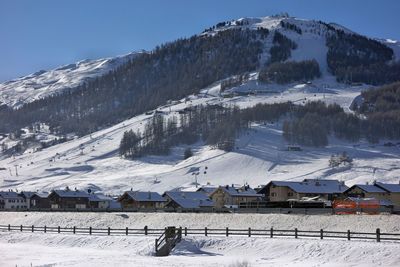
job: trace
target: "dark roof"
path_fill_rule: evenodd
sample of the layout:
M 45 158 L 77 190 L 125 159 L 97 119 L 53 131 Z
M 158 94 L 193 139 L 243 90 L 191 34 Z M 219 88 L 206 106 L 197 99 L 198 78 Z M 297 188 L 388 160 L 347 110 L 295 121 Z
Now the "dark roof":
M 389 192 L 394 193 L 400 193 L 400 183 L 398 184 L 391 184 L 376 182 L 375 185 Z
M 68 198 L 89 198 L 90 195 L 86 192 L 85 191 L 71 190 L 53 190 L 52 193 L 54 193 L 61 197 Z
M 312 179 L 306 179 L 301 182 L 276 181 L 271 181 L 272 184 L 278 186 L 284 186 L 288 187 L 294 191 L 298 193 L 304 193 L 325 194 L 342 193 L 349 188 L 341 182 L 337 180 Z
M 214 205 L 213 201 L 204 193 L 202 192 L 189 192 L 173 191 L 169 191 L 164 193 L 164 195 L 169 197 L 171 199 L 181 207 L 184 208 L 194 208 L 209 207 L 213 207 Z
M 30 198 L 37 192 L 24 191 L 23 192 L 22 190 L 21 195 L 26 198 Z
M 364 191 L 364 192 L 371 193 L 386 193 L 386 191 L 377 186 L 373 185 L 359 184 L 355 184 L 357 185 L 353 185 L 349 190 L 350 190 L 355 187 L 357 187 Z
M 41 198 L 47 198 L 49 194 L 48 192 L 37 192 L 33 195 L 36 196 L 37 196 Z
M 155 192 L 136 191 L 127 191 L 123 194 L 126 194 L 134 200 L 140 202 L 162 202 L 166 201 L 159 193 Z
M 22 198 L 17 192 L 9 191 L 3 191 L 1 192 L 0 190 L 0 198 L 7 199 L 18 199 Z

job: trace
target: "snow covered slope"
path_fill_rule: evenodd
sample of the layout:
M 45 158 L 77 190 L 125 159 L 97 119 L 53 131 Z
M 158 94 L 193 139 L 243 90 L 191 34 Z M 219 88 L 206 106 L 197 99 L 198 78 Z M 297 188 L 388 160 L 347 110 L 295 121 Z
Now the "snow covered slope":
M 51 95 L 62 92 L 67 89 L 75 88 L 86 80 L 92 78 L 102 75 L 114 69 L 128 60 L 133 58 L 138 53 L 131 53 L 127 55 L 111 58 L 92 60 L 84 60 L 76 63 L 63 66 L 53 70 L 47 71 L 42 70 L 27 76 L 13 80 L 0 84 L 0 105 L 5 104 L 12 107 L 17 108 L 26 103 L 32 102 L 38 99 L 45 98 Z
M 152 116 L 143 114 L 89 135 L 39 151 L 0 160 L 0 164 L 5 170 L 0 171 L 0 190 L 10 189 L 29 190 L 48 190 L 65 187 L 90 188 L 108 193 L 116 193 L 133 188 L 137 190 L 153 190 L 161 192 L 179 187 L 193 188 L 194 177 L 190 171 L 193 167 L 200 168 L 201 174 L 197 177 L 200 184 L 210 183 L 216 185 L 249 183 L 252 187 L 273 180 L 300 180 L 306 178 L 324 178 L 344 180 L 350 185 L 354 183 L 362 183 L 376 179 L 388 182 L 397 182 L 400 175 L 398 147 L 371 146 L 363 142 L 356 144 L 331 139 L 329 146 L 323 149 L 305 148 L 300 152 L 290 152 L 285 150 L 287 145 L 282 136 L 280 124 L 253 125 L 251 129 L 238 138 L 235 151 L 229 153 L 200 144 L 193 145 L 194 156 L 183 161 L 183 152 L 186 146 L 175 147 L 169 156 L 150 156 L 135 160 L 122 159 L 118 155 L 118 147 L 124 131 L 141 129 Z M 242 108 L 261 103 L 281 102 L 291 100 L 300 103 L 310 100 L 320 100 L 338 103 L 347 110 L 352 101 L 365 86 L 347 87 L 325 79 L 320 79 L 311 84 L 294 84 L 283 86 L 257 85 L 259 90 L 271 90 L 271 93 L 225 98 L 219 96 L 220 82 L 201 91 L 199 95 L 189 97 L 189 101 L 184 100 L 158 108 L 167 116 L 178 115 L 177 112 L 188 106 L 203 104 L 237 105 Z M 352 167 L 332 169 L 327 166 L 331 154 L 346 152 L 355 159 Z M 249 82 L 231 90 L 250 90 L 252 84 L 257 86 L 256 75 L 251 75 Z

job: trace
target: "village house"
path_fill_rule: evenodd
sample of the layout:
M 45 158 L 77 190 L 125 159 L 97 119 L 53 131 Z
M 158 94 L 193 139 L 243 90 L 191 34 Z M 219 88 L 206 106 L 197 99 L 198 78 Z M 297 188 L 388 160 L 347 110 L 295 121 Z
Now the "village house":
M 212 199 L 215 204 L 215 208 L 221 208 L 225 207 L 232 208 L 238 208 L 240 204 L 244 204 L 254 202 L 260 201 L 264 195 L 258 193 L 247 185 L 239 188 L 234 188 L 236 187 L 225 185 L 227 186 L 221 186 L 217 188 L 214 192 L 210 194 L 210 198 Z
M 30 209 L 30 200 L 35 193 L 35 192 L 26 191 L 22 191 L 20 194 L 20 196 L 22 196 L 25 200 L 27 205 L 27 209 Z
M 275 181 L 271 181 L 260 190 L 259 193 L 265 194 L 266 200 L 272 202 L 281 202 L 291 200 L 301 200 L 304 198 L 320 197 L 320 198 L 331 201 L 342 194 L 348 188 L 343 182 L 335 180 L 311 179 L 305 179 L 301 182 Z
M 6 191 L 1 192 L 0 190 L 0 210 L 12 210 L 27 209 L 27 204 L 25 199 L 20 195 L 16 192 L 10 191 Z
M 50 209 L 51 207 L 50 202 L 48 196 L 49 194 L 46 192 L 37 192 L 33 194 L 33 195 L 30 199 L 30 209 Z
M 53 190 L 48 197 L 49 201 L 50 201 L 51 209 L 85 209 L 89 208 L 89 199 L 90 195 L 86 192 L 77 190 L 71 190 L 68 188 L 64 189 L 66 190 Z
M 400 206 L 400 184 L 391 184 L 376 182 L 372 184 L 358 184 L 354 185 L 344 192 L 345 195 L 350 197 L 365 198 L 373 198 L 379 200 L 383 206 Z
M 126 191 L 119 199 L 118 201 L 120 202 L 122 208 L 127 209 L 156 209 L 163 208 L 166 201 L 159 193 L 155 192 L 128 191 Z
M 389 198 L 389 192 L 373 184 L 356 184 L 351 187 L 344 192 L 344 196 L 356 198 L 372 198 L 382 202 L 382 204 L 390 205 Z
M 171 191 L 163 193 L 163 197 L 167 200 L 165 207 L 170 208 L 179 209 L 202 210 L 212 210 L 214 204 L 212 200 L 205 194 L 201 192 L 193 192 Z
M 89 197 L 89 207 L 92 209 L 107 209 L 112 208 L 116 205 L 113 205 L 113 201 L 114 203 L 115 201 L 112 197 L 104 195 L 105 194 L 99 193 L 91 193 Z
M 395 206 L 400 207 L 400 182 L 397 184 L 392 184 L 376 182 L 375 185 L 389 192 L 389 199 L 393 204 Z

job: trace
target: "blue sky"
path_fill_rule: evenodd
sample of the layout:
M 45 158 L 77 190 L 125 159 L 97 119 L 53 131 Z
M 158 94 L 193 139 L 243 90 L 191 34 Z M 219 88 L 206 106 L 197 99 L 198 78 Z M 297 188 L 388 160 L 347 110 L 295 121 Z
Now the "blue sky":
M 255 17 L 271 15 L 282 12 L 288 12 L 291 16 L 339 23 L 359 33 L 374 37 L 390 38 L 400 40 L 400 0 L 346 0 L 325 1 L 321 0 L 206 0 L 197 1 L 191 0 L 116 0 L 112 1 L 94 0 L 0 0 L 0 81 L 5 81 L 43 69 L 49 69 L 65 64 L 88 58 L 96 58 L 114 56 L 142 49 L 150 50 L 159 44 L 195 34 L 221 21 L 245 17 Z

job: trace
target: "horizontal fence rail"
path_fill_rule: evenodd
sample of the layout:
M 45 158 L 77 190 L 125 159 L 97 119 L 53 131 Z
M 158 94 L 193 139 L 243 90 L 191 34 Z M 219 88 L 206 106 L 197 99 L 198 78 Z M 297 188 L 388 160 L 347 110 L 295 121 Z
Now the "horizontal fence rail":
M 400 241 L 400 233 L 382 233 L 378 227 L 375 232 L 357 232 L 348 230 L 346 231 L 330 231 L 322 229 L 318 230 L 300 230 L 296 228 L 288 230 L 271 228 L 269 229 L 255 229 L 249 228 L 245 229 L 225 228 L 195 228 L 179 227 L 183 236 L 223 236 L 227 237 L 232 236 L 263 237 L 271 238 L 278 237 L 292 237 L 296 239 L 301 238 L 335 239 L 356 240 L 375 240 L 376 242 L 387 241 Z M 0 232 L 13 231 L 39 233 L 54 233 L 63 234 L 67 233 L 72 234 L 115 236 L 116 235 L 135 236 L 133 235 L 158 236 L 163 234 L 166 228 L 162 229 L 148 228 L 148 226 L 141 228 L 102 228 L 88 227 L 84 228 L 78 227 L 43 226 L 9 225 L 0 225 Z

